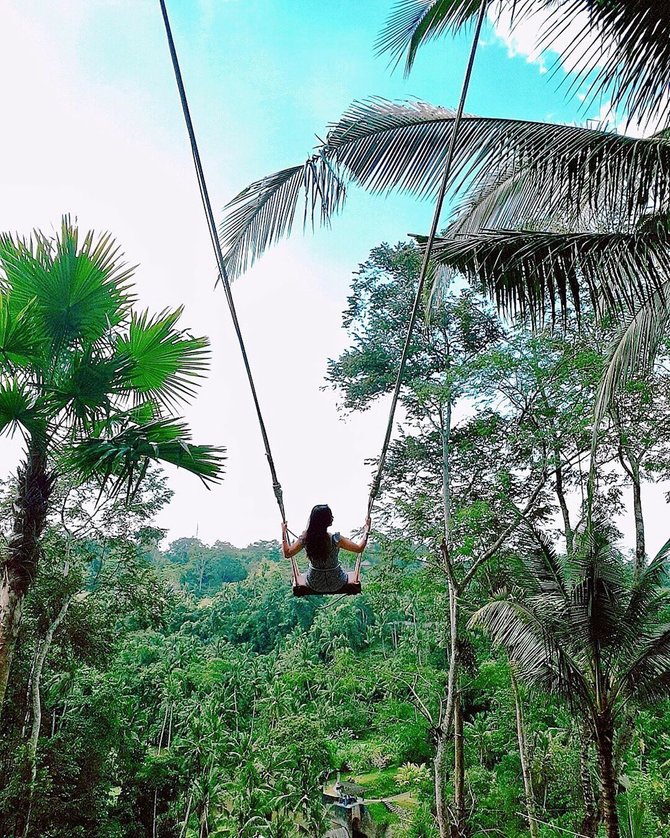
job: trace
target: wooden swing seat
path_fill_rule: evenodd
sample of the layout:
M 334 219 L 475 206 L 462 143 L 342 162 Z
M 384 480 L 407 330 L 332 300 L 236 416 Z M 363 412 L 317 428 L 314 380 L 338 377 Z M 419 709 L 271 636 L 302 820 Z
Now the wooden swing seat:
M 359 574 L 355 571 L 348 571 L 348 581 L 339 590 L 330 592 L 322 592 L 314 591 L 307 583 L 305 573 L 299 573 L 295 575 L 292 588 L 293 595 L 296 597 L 313 596 L 340 596 L 357 595 L 361 593 L 361 584 Z

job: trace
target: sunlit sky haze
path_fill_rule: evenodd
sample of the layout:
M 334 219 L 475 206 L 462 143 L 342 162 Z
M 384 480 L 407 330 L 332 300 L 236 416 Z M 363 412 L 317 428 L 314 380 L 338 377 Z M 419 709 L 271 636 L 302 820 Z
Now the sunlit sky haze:
M 211 372 L 195 402 L 184 409 L 197 441 L 227 446 L 227 462 L 224 484 L 208 492 L 189 474 L 169 472 L 175 498 L 160 520 L 171 538 L 198 533 L 206 543 L 220 538 L 239 545 L 279 535 L 279 520 L 255 417 L 222 290 L 214 290 L 215 264 L 204 221 L 157 0 L 0 0 L 0 70 L 6 82 L 3 93 L 4 128 L 0 135 L 0 158 L 3 162 L 0 229 L 27 233 L 33 228 L 56 229 L 63 212 L 77 216 L 81 227 L 112 231 L 136 269 L 135 282 L 140 305 L 156 310 L 185 304 L 184 325 L 212 340 Z M 391 0 L 316 3 L 297 0 L 167 0 L 215 212 L 253 179 L 303 160 L 317 140 L 353 100 L 375 95 L 396 99 L 415 97 L 446 106 L 457 105 L 470 36 L 439 40 L 422 50 L 409 80 L 374 53 L 374 42 L 392 6 Z M 379 453 L 388 405 L 384 404 L 343 422 L 334 393 L 321 390 L 327 361 L 348 345 L 340 323 L 352 273 L 380 241 L 395 242 L 429 227 L 433 207 L 401 196 L 384 199 L 351 191 L 343 214 L 328 229 L 294 237 L 271 252 L 233 286 L 293 530 L 301 528 L 313 503 L 328 502 L 334 507 L 338 528 L 347 533 L 364 522 L 370 468 L 363 461 Z M 596 117 L 616 120 L 605 101 L 585 104 L 579 88 L 570 90 L 562 67 L 547 73 L 557 56 L 537 56 L 532 45 L 538 25 L 530 23 L 511 35 L 504 22 L 488 23 L 477 59 L 466 111 L 481 115 L 574 122 Z M 16 467 L 16 444 L 5 441 L 0 449 L 3 474 Z

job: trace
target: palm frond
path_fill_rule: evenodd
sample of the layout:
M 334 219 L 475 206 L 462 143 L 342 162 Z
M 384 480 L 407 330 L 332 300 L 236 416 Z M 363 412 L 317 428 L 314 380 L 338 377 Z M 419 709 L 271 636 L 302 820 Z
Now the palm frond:
M 389 18 L 376 43 L 377 51 L 381 54 L 389 51 L 398 64 L 406 50 L 405 76 L 410 74 L 419 48 L 422 44 L 458 29 L 472 19 L 480 9 L 482 0 L 398 0 Z
M 198 380 L 203 377 L 207 369 L 209 356 L 207 338 L 194 336 L 176 327 L 183 312 L 183 306 L 172 312 L 166 310 L 152 317 L 147 311 L 132 314 L 127 333 L 120 337 L 117 344 L 118 355 L 125 361 L 119 375 L 119 385 L 132 394 L 138 402 L 151 398 L 158 403 L 173 407 L 181 401 L 187 401 L 194 396 Z
M 552 543 L 548 537 L 534 527 L 527 527 L 520 533 L 519 544 L 521 559 L 531 578 L 536 583 L 538 591 L 545 595 L 555 596 L 562 601 L 564 606 L 568 604 L 568 593 L 565 583 L 562 564 L 559 560 Z
M 400 103 L 379 99 L 354 102 L 338 122 L 332 125 L 326 139 L 304 165 L 283 170 L 251 184 L 227 205 L 219 236 L 232 278 L 250 266 L 268 247 L 290 233 L 303 196 L 303 221 L 327 223 L 342 208 L 350 181 L 378 194 L 396 190 L 427 198 L 435 194 L 441 178 L 454 119 L 453 111 L 418 101 Z M 670 204 L 670 142 L 663 138 L 639 139 L 572 126 L 464 116 L 458 136 L 453 166 L 452 191 L 456 191 L 484 171 L 490 177 L 511 177 L 523 171 L 523 218 L 508 212 L 509 219 L 546 218 L 548 202 L 555 213 L 566 206 L 576 212 L 588 207 L 594 212 L 604 206 L 626 209 L 632 220 L 643 214 L 662 210 Z
M 0 268 L 5 277 L 3 283 L 14 311 L 20 311 L 33 302 L 40 318 L 33 317 L 34 326 L 40 325 L 43 335 L 58 346 L 83 340 L 89 342 L 98 340 L 109 326 L 119 324 L 127 314 L 131 299 L 128 293 L 128 281 L 133 271 L 120 260 L 120 250 L 108 233 L 97 237 L 89 230 L 81 243 L 78 230 L 68 217 L 64 217 L 59 237 L 52 239 L 37 230 L 29 240 L 7 234 L 0 236 Z
M 113 398 L 118 392 L 120 378 L 125 365 L 123 359 L 113 354 L 103 352 L 92 346 L 77 352 L 70 353 L 55 370 L 49 380 L 43 386 L 44 393 L 43 400 L 52 416 L 64 411 L 72 423 L 84 429 L 109 415 Z
M 640 636 L 649 626 L 653 626 L 670 600 L 670 589 L 668 585 L 668 556 L 670 552 L 670 540 L 661 549 L 651 562 L 642 570 L 634 581 L 627 606 L 621 617 L 620 634 L 625 634 L 632 639 L 635 648 L 639 642 Z
M 480 627 L 486 630 L 495 644 L 501 646 L 517 666 L 520 678 L 528 684 L 562 696 L 576 706 L 582 708 L 591 701 L 589 690 L 579 666 L 572 658 L 566 648 L 555 641 L 543 618 L 539 617 L 527 604 L 504 599 L 495 599 L 478 610 L 469 621 L 469 627 Z
M 24 309 L 14 310 L 7 295 L 2 294 L 0 298 L 0 365 L 11 373 L 15 367 L 23 367 L 38 360 L 47 341 L 46 336 L 36 334 L 31 317 L 35 307 L 34 299 Z
M 632 314 L 627 317 L 623 327 L 612 344 L 604 372 L 597 391 L 594 412 L 594 429 L 599 428 L 602 420 L 615 395 L 620 389 L 634 374 L 647 371 L 652 367 L 661 343 L 667 332 L 667 326 L 670 319 L 670 308 L 669 304 L 670 284 L 666 256 L 665 275 L 662 281 L 657 281 L 649 284 L 646 295 L 642 298 Z
M 508 231 L 488 230 L 460 239 L 436 239 L 433 254 L 435 261 L 488 290 L 501 310 L 508 313 L 544 317 L 549 309 L 553 318 L 559 305 L 565 314 L 569 301 L 580 308 L 580 284 L 584 282 L 597 311 L 609 308 L 634 312 L 647 298 L 651 290 L 661 288 L 670 267 L 670 238 L 667 234 L 645 233 L 561 233 L 512 230 Z M 416 237 L 420 243 L 425 243 L 425 237 Z
M 15 378 L 0 379 L 0 434 L 6 433 L 13 434 L 19 425 L 32 434 L 44 426 L 33 395 L 28 388 L 24 387 L 20 381 Z
M 564 40 L 567 32 L 573 37 L 561 54 L 564 62 L 577 68 L 579 80 L 589 80 L 591 99 L 604 92 L 610 97 L 614 107 L 620 107 L 634 119 L 643 120 L 655 119 L 666 125 L 670 115 L 670 9 L 666 2 L 647 2 L 575 0 L 503 0 L 497 5 L 501 11 L 508 11 L 519 20 L 543 12 L 546 21 L 537 46 L 544 49 L 552 47 L 559 36 Z M 399 0 L 376 44 L 380 52 L 390 52 L 397 63 L 406 52 L 405 72 L 409 73 L 421 44 L 461 28 L 473 19 L 482 4 L 478 0 Z M 583 26 L 574 27 L 582 13 Z
M 206 486 L 222 480 L 224 449 L 211 446 L 195 445 L 191 442 L 190 431 L 185 423 L 169 419 L 144 422 L 129 422 L 124 419 L 122 429 L 111 435 L 91 436 L 72 446 L 65 454 L 66 465 L 85 480 L 98 480 L 103 489 L 110 483 L 113 491 L 120 491 L 125 488 L 129 496 L 135 491 L 141 482 L 151 461 L 170 463 L 191 472 L 200 478 Z M 110 421 L 100 428 L 114 427 L 114 421 Z
M 304 201 L 303 225 L 307 224 L 308 216 L 313 223 L 318 212 L 322 223 L 328 223 L 344 202 L 346 191 L 343 180 L 334 167 L 328 163 L 325 157 L 314 155 L 302 165 L 289 168 L 265 177 L 249 185 L 225 206 L 226 215 L 219 228 L 219 237 L 225 253 L 226 268 L 231 278 L 239 276 L 268 248 L 290 234 L 293 226 L 300 196 Z
M 639 639 L 640 650 L 638 655 L 621 675 L 618 687 L 618 693 L 625 699 L 637 697 L 649 701 L 655 701 L 670 696 L 670 625 L 665 624 L 656 628 Z
M 600 63 L 596 79 L 592 86 L 592 95 L 611 90 L 613 107 L 620 107 L 633 119 L 644 121 L 658 121 L 666 128 L 670 117 L 670 98 L 667 93 L 670 88 L 670 5 L 665 2 L 632 2 L 621 0 L 603 3 L 586 0 L 569 0 L 563 12 L 566 21 L 580 6 L 588 9 L 591 24 L 596 26 L 600 37 L 592 45 L 587 57 Z M 578 33 L 570 46 L 570 53 L 583 54 L 579 41 L 582 33 Z M 581 76 L 588 75 L 586 69 Z
M 610 650 L 619 655 L 624 647 L 635 641 L 635 629 L 632 634 L 625 630 L 629 627 L 621 621 L 628 601 L 626 570 L 621 555 L 615 546 L 613 526 L 602 516 L 595 514 L 585 527 L 576 533 L 575 548 L 569 560 L 569 569 L 572 580 L 569 615 L 569 631 L 574 640 L 582 644 L 584 648 L 593 647 L 593 656 L 600 655 L 603 661 L 610 662 L 606 650 Z

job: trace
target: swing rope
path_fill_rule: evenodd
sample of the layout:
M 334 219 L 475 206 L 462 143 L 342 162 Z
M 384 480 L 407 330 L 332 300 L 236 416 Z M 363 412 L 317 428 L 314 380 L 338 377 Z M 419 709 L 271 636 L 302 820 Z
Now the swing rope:
M 383 443 L 376 474 L 371 486 L 368 502 L 367 513 L 369 517 L 380 488 L 381 479 L 392 434 L 395 413 L 414 329 L 422 301 L 424 288 L 440 217 L 451 173 L 456 143 L 470 83 L 473 66 L 488 2 L 488 0 L 482 0 L 475 29 L 471 48 L 462 87 L 458 108 L 455 116 L 440 187 L 435 207 L 430 233 L 426 242 L 415 299 L 408 326 L 403 350 L 397 374 Z
M 187 98 L 171 28 L 165 0 L 159 0 L 175 77 L 188 134 L 199 190 L 219 273 L 219 278 L 223 287 L 240 349 L 254 404 L 272 480 L 272 485 L 283 523 L 287 524 L 282 489 L 278 479 L 267 432 L 234 302 L 217 231 Z M 424 287 L 440 217 L 451 173 L 456 143 L 469 87 L 474 62 L 488 1 L 482 0 L 476 25 L 458 107 L 454 121 L 429 236 L 426 242 L 417 289 L 395 383 L 384 439 L 375 476 L 371 486 L 366 514 L 370 515 L 380 488 L 381 480 L 393 429 L 394 418 L 413 333 L 423 296 Z M 358 554 L 354 573 L 359 579 L 362 554 Z M 296 562 L 292 560 L 294 582 L 298 583 L 298 570 Z
M 281 484 L 279 483 L 267 433 L 248 357 L 236 310 L 219 240 L 196 138 L 185 89 L 166 7 L 165 0 L 159 0 L 175 77 L 179 93 L 183 113 L 189 137 L 199 190 L 219 273 L 219 278 L 223 287 L 243 360 L 254 404 L 272 480 L 272 486 L 282 519 L 282 523 L 286 524 L 286 517 Z

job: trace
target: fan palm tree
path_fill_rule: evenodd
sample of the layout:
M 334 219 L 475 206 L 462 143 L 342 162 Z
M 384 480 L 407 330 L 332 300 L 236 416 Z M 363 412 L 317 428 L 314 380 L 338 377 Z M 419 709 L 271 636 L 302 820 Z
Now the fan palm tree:
M 532 530 L 520 553 L 520 564 L 513 587 L 477 610 L 469 625 L 483 627 L 514 662 L 519 678 L 532 686 L 565 698 L 575 715 L 585 722 L 595 744 L 599 766 L 603 815 L 608 838 L 616 838 L 620 835 L 616 803 L 616 783 L 613 750 L 614 737 L 625 709 L 635 702 L 653 702 L 670 694 L 670 590 L 667 586 L 669 542 L 638 577 L 614 547 L 611 527 L 596 518 L 578 534 L 574 554 L 566 561 L 559 560 L 547 539 Z
M 0 585 L 0 707 L 4 696 L 25 596 L 38 570 L 41 536 L 49 513 L 51 496 L 59 475 L 100 482 L 101 491 L 133 493 L 144 478 L 151 460 L 171 463 L 194 473 L 207 485 L 221 479 L 223 449 L 192 444 L 187 424 L 172 416 L 179 403 L 190 399 L 207 367 L 208 341 L 177 328 L 181 310 L 153 315 L 133 310 L 130 280 L 133 271 L 122 263 L 119 250 L 109 235 L 86 234 L 81 241 L 77 227 L 66 216 L 58 235 L 52 238 L 38 231 L 29 239 L 0 235 L 0 434 L 20 433 L 24 442 L 23 458 L 17 469 L 12 532 L 4 555 Z

